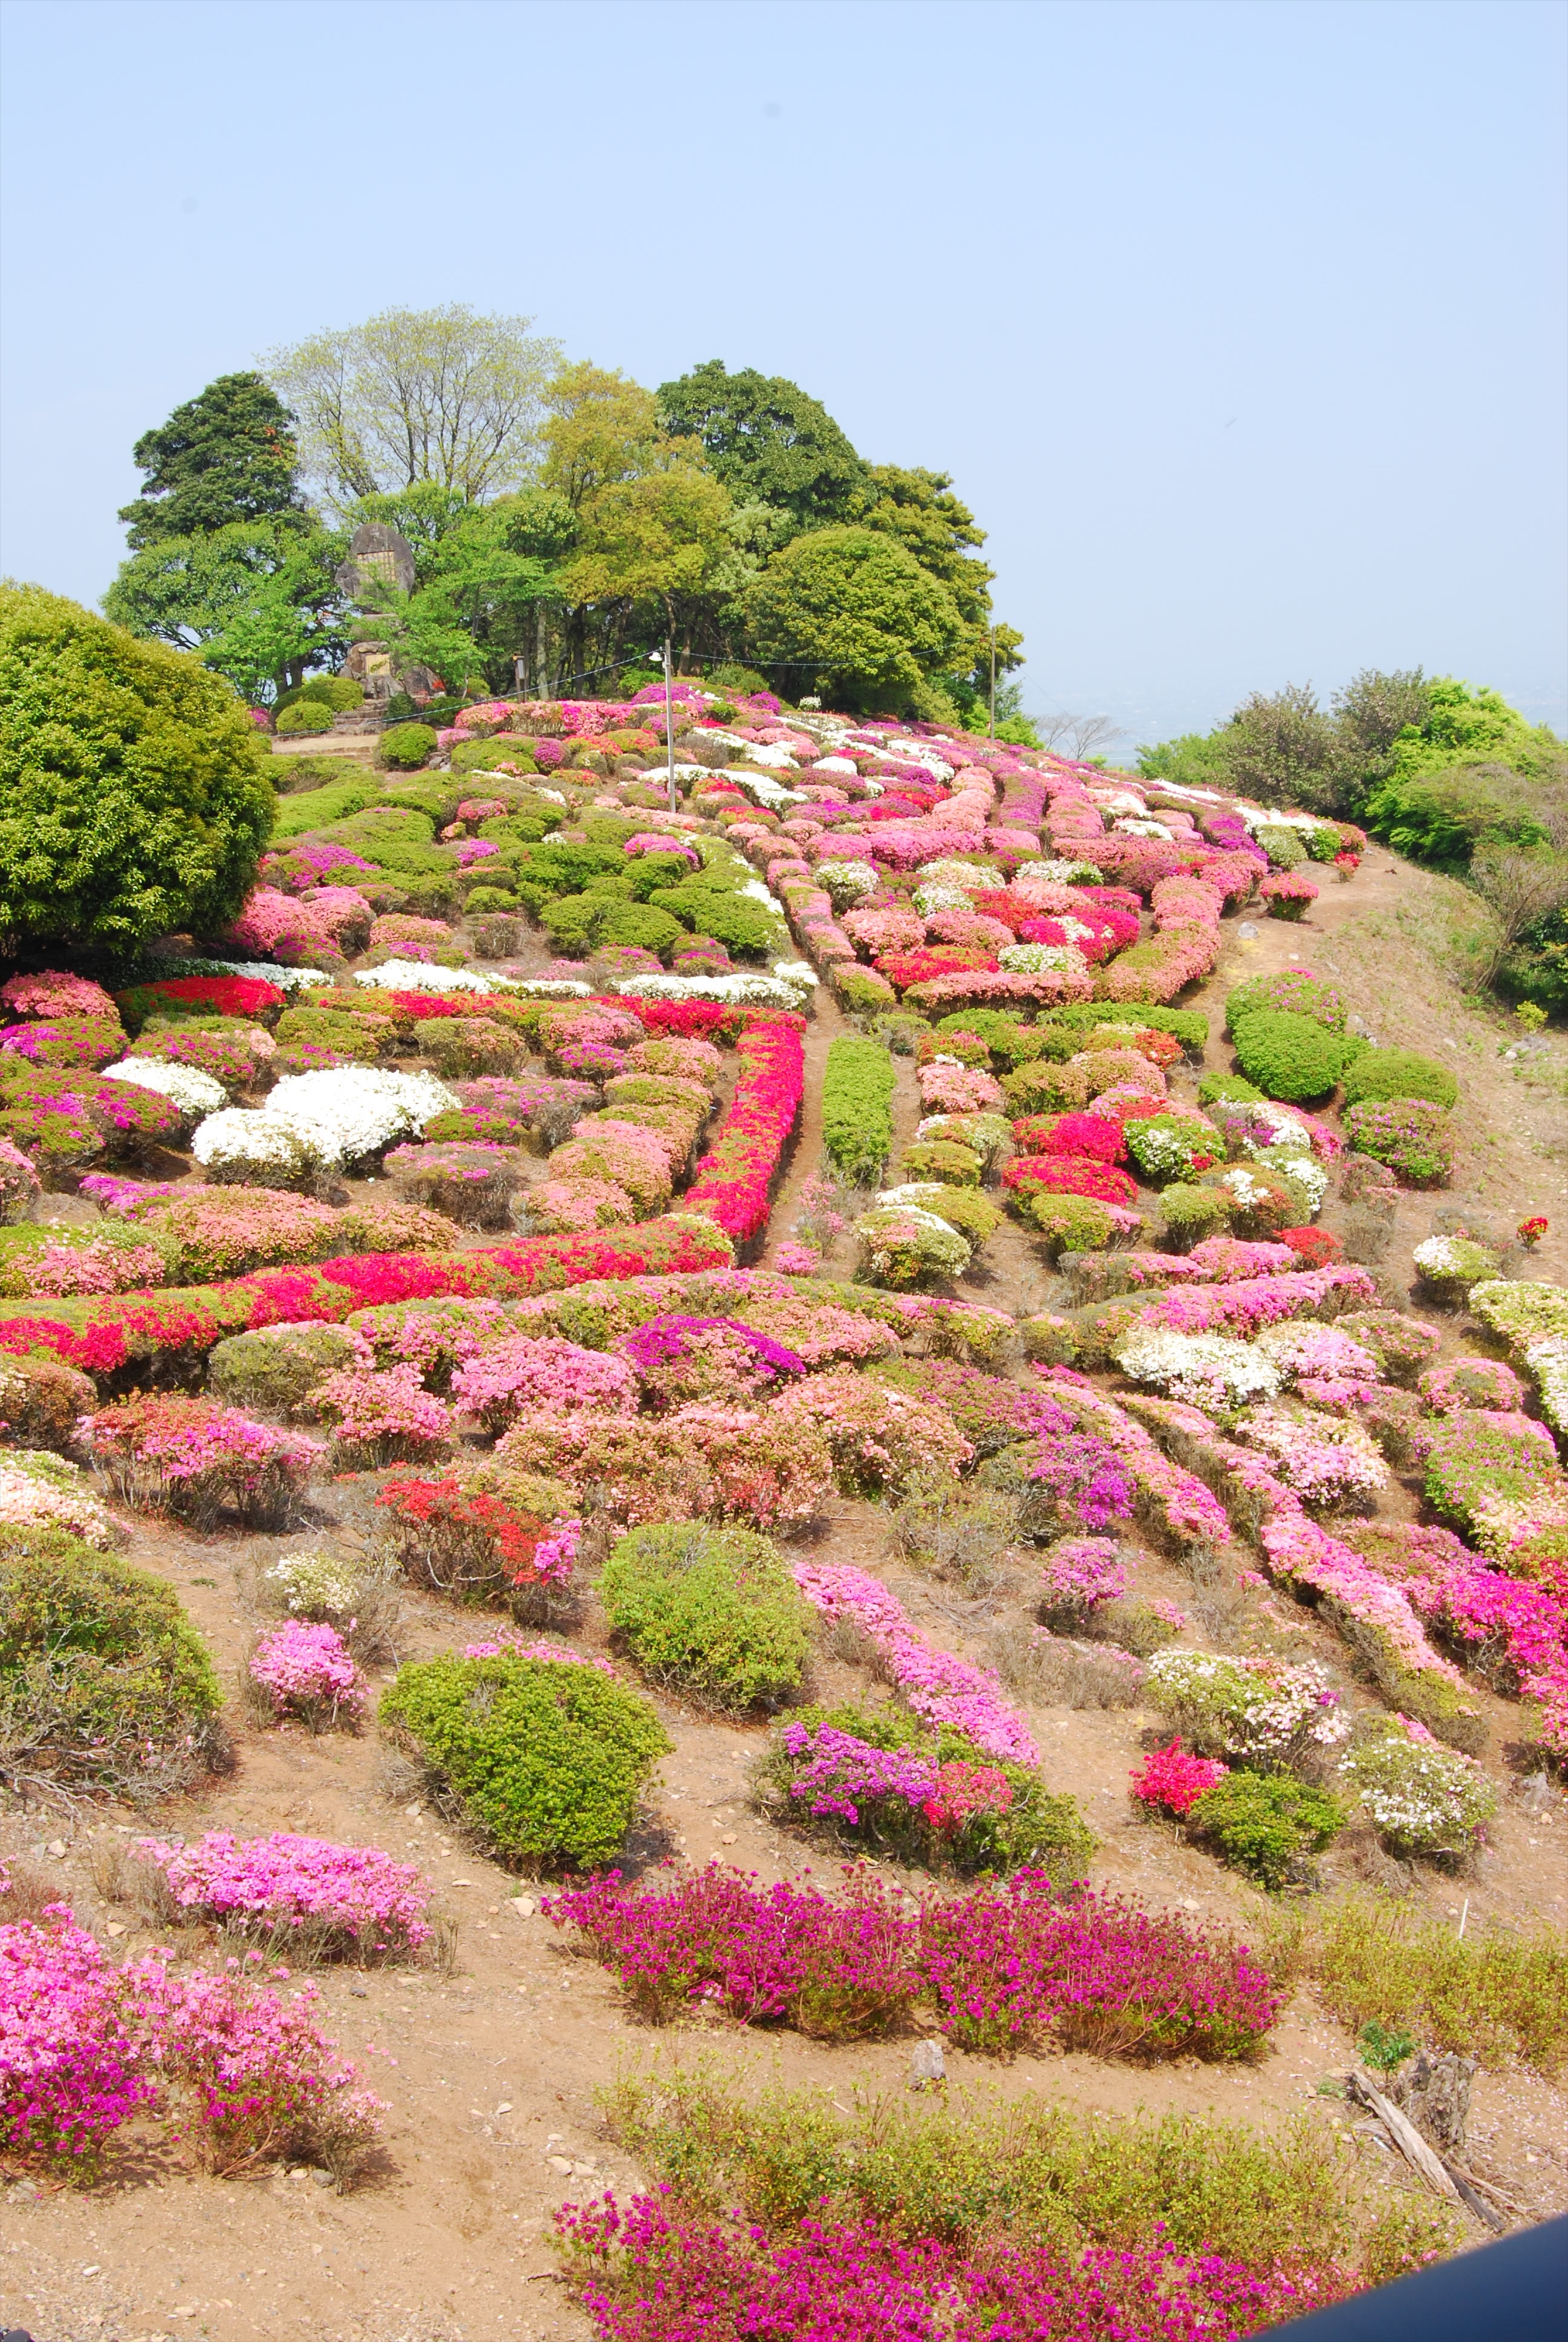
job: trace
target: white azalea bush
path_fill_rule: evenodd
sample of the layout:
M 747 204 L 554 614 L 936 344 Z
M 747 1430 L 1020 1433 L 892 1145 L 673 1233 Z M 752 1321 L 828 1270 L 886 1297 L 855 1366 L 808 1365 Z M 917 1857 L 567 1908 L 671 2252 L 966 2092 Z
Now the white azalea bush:
M 1496 1792 L 1475 1760 L 1435 1741 L 1423 1726 L 1406 1717 L 1366 1715 L 1358 1722 L 1354 1743 L 1337 1769 L 1377 1830 L 1393 1849 L 1403 1854 L 1458 1859 L 1472 1852 L 1498 1807 Z
M 400 1139 L 417 1136 L 436 1115 L 461 1107 L 461 1099 L 432 1073 L 395 1073 L 355 1066 L 286 1077 L 276 1085 L 265 1109 L 228 1109 L 211 1116 L 195 1131 L 192 1151 L 212 1181 L 280 1186 L 299 1185 L 379 1155 Z
M 1004 972 L 1027 975 L 1060 971 L 1082 974 L 1088 966 L 1083 954 L 1074 946 L 1026 943 L 1005 946 L 998 953 L 998 964 Z
M 355 970 L 355 982 L 381 989 L 450 994 L 464 991 L 483 995 L 516 989 L 511 982 L 500 976 L 484 976 L 469 969 L 441 967 L 432 964 L 389 958 L 375 967 Z
M 814 875 L 818 883 L 828 895 L 834 909 L 841 912 L 865 903 L 877 892 L 882 882 L 875 866 L 863 860 L 830 858 L 817 864 Z M 762 899 L 771 904 L 774 899 L 764 886 L 761 891 Z
M 862 1245 L 864 1273 L 875 1283 L 894 1286 L 910 1286 L 928 1276 L 950 1277 L 961 1275 L 969 1265 L 973 1249 L 966 1238 L 946 1222 L 919 1204 L 881 1204 L 856 1220 L 854 1226 Z
M 1164 1391 L 1170 1396 L 1212 1414 L 1227 1415 L 1255 1401 L 1275 1397 L 1280 1388 L 1280 1372 L 1270 1358 L 1248 1345 L 1225 1336 L 1212 1335 L 1187 1336 L 1164 1327 L 1135 1326 L 1121 1337 L 1112 1355 L 1127 1378 Z
M 164 1096 L 195 1121 L 223 1108 L 227 1103 L 227 1092 L 215 1077 L 196 1068 L 160 1059 L 136 1056 L 120 1060 L 103 1068 L 101 1078 L 121 1080 Z
M 1462 1296 L 1480 1283 L 1495 1277 L 1499 1265 L 1496 1256 L 1480 1243 L 1462 1236 L 1436 1236 L 1415 1246 L 1413 1257 L 1417 1271 L 1425 1282 L 1452 1295 Z
M 1144 1696 L 1187 1740 L 1195 1753 L 1266 1766 L 1291 1764 L 1310 1748 L 1329 1748 L 1343 1744 L 1351 1730 L 1340 1696 L 1322 1666 L 1313 1660 L 1292 1666 L 1277 1660 L 1234 1657 L 1176 1648 L 1155 1653 L 1147 1662 Z

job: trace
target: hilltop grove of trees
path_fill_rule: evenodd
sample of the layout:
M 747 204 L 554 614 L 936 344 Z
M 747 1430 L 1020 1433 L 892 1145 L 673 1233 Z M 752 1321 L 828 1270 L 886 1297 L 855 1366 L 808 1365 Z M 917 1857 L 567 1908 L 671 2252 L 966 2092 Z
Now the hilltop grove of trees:
M 1262 802 L 1330 813 L 1360 823 L 1411 858 L 1468 881 L 1489 909 L 1491 941 L 1477 975 L 1513 996 L 1547 1007 L 1568 1005 L 1568 746 L 1545 726 L 1533 726 L 1495 692 L 1416 671 L 1362 671 L 1323 707 L 1310 685 L 1250 696 L 1227 721 L 1205 735 L 1191 734 L 1140 750 L 1137 768 L 1146 777 L 1238 790 Z
M 525 318 L 484 317 L 457 305 L 425 312 L 395 311 L 271 355 L 261 371 L 222 376 L 136 442 L 143 491 L 124 511 L 131 547 L 103 606 L 130 632 L 195 652 L 255 704 L 275 703 L 313 670 L 339 665 L 355 636 L 390 641 L 399 666 L 432 668 L 452 691 L 511 688 L 518 673 L 534 693 L 608 693 L 651 678 L 639 663 L 667 635 L 684 662 L 756 672 L 791 697 L 814 689 L 843 705 L 972 720 L 988 700 L 994 649 L 1000 713 L 1027 738 L 1015 712 L 1023 637 L 994 616 L 983 533 L 944 472 L 869 463 L 820 404 L 794 382 L 709 361 L 654 390 L 586 361 L 570 361 Z M 417 571 L 410 592 L 387 584 L 352 608 L 337 580 L 354 528 L 365 519 L 390 523 L 414 545 Z

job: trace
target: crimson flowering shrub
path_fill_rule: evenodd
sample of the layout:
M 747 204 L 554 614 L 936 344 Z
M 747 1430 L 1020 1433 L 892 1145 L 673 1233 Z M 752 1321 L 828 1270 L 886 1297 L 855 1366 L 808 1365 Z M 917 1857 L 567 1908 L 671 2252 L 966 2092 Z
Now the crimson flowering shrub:
M 296 1715 L 315 1730 L 333 1728 L 341 1721 L 352 1730 L 363 1720 L 369 1697 L 365 1680 L 336 1629 L 326 1624 L 291 1618 L 259 1636 L 247 1666 L 250 1679 L 276 1718 Z
M 524 1623 L 543 1623 L 560 1614 L 572 1580 L 582 1529 L 581 1521 L 564 1512 L 565 1489 L 540 1476 L 478 1468 L 461 1477 L 454 1472 L 436 1476 L 394 1476 L 375 1497 L 388 1547 L 404 1573 L 418 1583 L 467 1602 L 494 1602 Z
M 1131 1793 L 1143 1803 L 1160 1807 L 1183 1819 L 1201 1797 L 1224 1777 L 1229 1768 L 1222 1761 L 1202 1757 L 1183 1749 L 1178 1736 L 1149 1756 L 1141 1770 L 1134 1770 Z
M 226 1506 L 248 1527 L 286 1526 L 321 1450 L 316 1441 L 255 1421 L 239 1411 L 202 1398 L 154 1396 L 130 1397 L 83 1418 L 79 1435 L 96 1465 L 123 1500 L 141 1509 L 168 1509 L 209 1526 Z
M 591 2207 L 564 2206 L 554 2217 L 586 2309 L 603 2342 L 681 2342 L 686 2337 L 724 2334 L 855 2337 L 855 2342 L 1003 2342 L 1050 2336 L 1064 2342 L 1114 2337 L 1117 2342 L 1198 2342 L 1253 2333 L 1336 2298 L 1350 2288 L 1337 2268 L 1303 2264 L 1263 2271 L 1213 2255 L 1188 2258 L 1163 2240 L 1122 2249 L 1094 2247 L 1081 2254 L 1048 2245 L 956 2247 L 928 2237 L 910 2241 L 864 2217 L 846 2222 L 804 2217 L 782 2238 L 685 2205 L 665 2187 L 655 2196 L 637 2195 L 622 2209 L 612 2193 Z
M 1128 1154 L 1124 1124 L 1117 1118 L 1089 1113 L 1067 1112 L 1059 1116 L 1043 1131 L 1031 1133 L 1031 1140 L 1044 1156 L 1094 1160 L 1109 1165 L 1124 1164 Z
M 750 1242 L 766 1227 L 772 1185 L 800 1109 L 804 1086 L 804 1018 L 778 1014 L 758 1018 L 734 1044 L 743 1065 L 731 1104 L 718 1122 L 708 1151 L 699 1159 L 683 1202 L 685 1209 L 708 1214 L 738 1246 Z
M 266 1012 L 280 1011 L 287 1005 L 287 992 L 262 978 L 226 976 L 160 978 L 115 996 L 128 1026 L 134 1030 L 153 1013 L 199 1015 L 210 1013 L 261 1021 Z
M 432 1933 L 424 1916 L 430 1890 L 414 1866 L 399 1864 L 382 1850 L 279 1833 L 245 1841 L 227 1831 L 209 1831 L 192 1845 L 139 1840 L 136 1852 L 158 1875 L 163 1897 L 177 1910 L 221 1926 L 231 1934 L 264 1938 L 268 1949 L 293 1957 L 398 1958 L 417 1950 Z
M 1018 1156 L 1003 1167 L 1002 1184 L 1024 1204 L 1030 1202 L 1033 1190 L 1050 1196 L 1074 1195 L 1128 1207 L 1136 1203 L 1137 1185 L 1126 1173 L 1104 1161 L 1090 1156 Z
M 251 2169 L 268 2156 L 301 2155 L 333 2170 L 341 2187 L 351 2181 L 375 2140 L 383 2102 L 363 2090 L 313 2022 L 314 1990 L 308 1987 L 289 1997 L 258 1986 L 245 1973 L 171 1972 L 167 1951 L 154 1951 L 115 1968 L 93 1937 L 57 1909 L 38 1921 L 0 1927 L 0 2147 L 15 2160 L 78 2182 L 97 2177 L 112 2134 L 137 2114 L 155 2114 L 198 2167 L 222 2177 Z
M 17 1016 L 46 1018 L 80 1017 L 118 1020 L 114 1000 L 97 983 L 72 973 L 53 969 L 15 975 L 0 986 L 0 1003 Z
M 624 1894 L 618 1871 L 545 1902 L 554 1925 L 579 1928 L 596 1959 L 617 1973 L 638 2013 L 659 2023 L 692 2007 L 712 2007 L 747 2024 L 782 2020 L 804 2033 L 844 2040 L 887 2031 L 933 2004 L 937 2025 L 958 2047 L 1005 2055 L 1051 2031 L 1067 2047 L 1105 2055 L 1182 2056 L 1233 2059 L 1258 2055 L 1283 1997 L 1243 1947 L 1123 1899 L 1082 1892 L 1064 1904 L 1044 1874 L 1027 1870 L 949 1896 L 927 1894 L 912 1908 L 876 1877 L 848 1871 L 841 1898 L 784 1880 L 766 1888 L 713 1864 L 648 1893 Z

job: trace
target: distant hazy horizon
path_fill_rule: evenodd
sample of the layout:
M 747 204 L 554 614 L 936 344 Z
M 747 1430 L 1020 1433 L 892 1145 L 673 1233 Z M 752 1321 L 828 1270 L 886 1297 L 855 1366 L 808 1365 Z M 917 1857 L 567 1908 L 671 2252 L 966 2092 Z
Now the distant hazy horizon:
M 1110 715 L 1123 728 L 1110 753 L 1219 721 L 1248 691 L 1312 681 L 1323 699 L 1361 666 L 1422 666 L 1496 687 L 1533 719 L 1568 732 L 1568 243 L 1564 127 L 1568 12 L 1536 0 L 2 0 L 0 568 L 95 605 L 125 551 L 115 510 L 137 490 L 132 443 L 207 382 L 311 331 L 447 300 L 532 317 L 568 350 L 654 385 L 710 357 L 790 376 L 824 402 L 867 458 L 944 468 L 988 532 L 998 615 L 1024 630 L 1026 707 Z

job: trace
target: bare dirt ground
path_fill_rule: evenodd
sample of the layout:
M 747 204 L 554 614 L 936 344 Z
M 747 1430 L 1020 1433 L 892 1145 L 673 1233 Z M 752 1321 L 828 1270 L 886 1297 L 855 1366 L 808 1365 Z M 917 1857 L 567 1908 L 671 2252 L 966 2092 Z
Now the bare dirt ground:
M 0 1857 L 31 1865 L 101 1937 L 127 1949 L 172 1941 L 182 1957 L 222 1958 L 224 1947 L 197 1932 L 155 1936 L 95 1887 L 94 1849 L 133 1835 L 285 1829 L 377 1846 L 423 1867 L 458 1927 L 451 1967 L 319 1973 L 325 2025 L 389 2105 L 383 2169 L 350 2196 L 275 2168 L 225 2182 L 189 2176 L 155 2147 L 91 2191 L 8 2190 L 0 2233 L 0 2317 L 45 2342 L 155 2342 L 200 2334 L 218 2342 L 446 2342 L 586 2337 L 589 2326 L 559 2285 L 547 2240 L 554 2207 L 644 2178 L 599 2125 L 594 2089 L 648 2059 L 716 2055 L 725 2071 L 820 2087 L 846 2107 L 855 2090 L 904 2087 L 909 2040 L 843 2047 L 694 2026 L 656 2033 L 627 2017 L 615 1987 L 536 1911 L 537 1890 L 470 1851 L 389 1777 L 375 1731 L 320 1737 L 240 1724 L 237 1770 L 155 1818 L 104 1806 L 0 1816 Z M 1228 922 L 1223 966 L 1196 1001 L 1212 1015 L 1211 1066 L 1229 1062 L 1220 1036 L 1223 993 L 1244 975 L 1299 960 L 1336 979 L 1377 1039 L 1452 1057 L 1462 1082 L 1463 1159 L 1452 1192 L 1405 1198 L 1388 1272 L 1411 1308 L 1408 1252 L 1444 1206 L 1472 1212 L 1503 1234 L 1528 1210 L 1554 1223 L 1529 1273 L 1568 1279 L 1568 1037 L 1508 1060 L 1518 1029 L 1463 1000 L 1440 957 L 1459 894 L 1373 849 L 1354 886 L 1325 886 L 1310 924 Z M 1257 2067 L 1134 2067 L 1077 2055 L 949 2060 L 954 2083 L 1125 2113 L 1138 2107 L 1207 2110 L 1268 2127 L 1293 2116 L 1343 2133 L 1350 2115 L 1315 2086 L 1352 2064 L 1352 2037 L 1302 1989 Z M 1075 1794 L 1099 1840 L 1093 1881 L 1246 1931 L 1259 1907 L 1243 1881 L 1129 1804 L 1126 1781 L 1154 1718 L 1144 1711 L 1029 1710 L 1052 1787 Z M 747 1770 L 768 1739 L 765 1727 L 720 1725 L 656 1700 L 673 1741 L 627 1866 L 718 1858 L 770 1879 L 831 1861 L 767 1824 L 747 1802 Z M 1519 1802 L 1516 1709 L 1477 1689 L 1493 1730 L 1487 1764 L 1503 1795 L 1489 1848 L 1463 1878 L 1419 1865 L 1393 1881 L 1423 1913 L 1472 1928 L 1568 1923 L 1568 1799 Z M 981 1660 L 994 1632 L 1032 1616 L 1034 1566 L 1022 1552 L 982 1596 L 916 1577 L 895 1564 L 879 1507 L 837 1499 L 810 1541 L 817 1553 L 883 1574 L 933 1639 Z M 1568 2209 L 1568 2091 L 1518 2069 L 1483 2072 L 1476 2085 L 1471 2147 L 1479 2167 L 1538 2215 Z M 129 1556 L 175 1585 L 232 1685 L 253 1632 L 244 1570 L 303 1540 L 196 1539 L 145 1520 L 134 1525 Z M 1323 1661 L 1354 1705 L 1370 1699 L 1345 1645 L 1311 1616 L 1241 1591 L 1245 1640 Z M 966 1292 L 1013 1311 L 1044 1306 L 1056 1282 L 1017 1229 L 1007 1230 Z M 769 1236 L 776 1246 L 819 1155 L 821 1063 L 838 1020 L 825 1004 L 809 1036 L 806 1116 Z M 420 1656 L 468 1640 L 471 1624 L 434 1600 L 405 1595 L 399 1655 Z M 1136 1592 L 1191 1605 L 1192 1586 L 1170 1563 L 1139 1553 Z M 1360 2136 L 1353 2167 L 1369 2197 L 1409 2184 L 1385 2152 Z M 814 1691 L 876 1696 L 863 1672 L 824 1656 Z M 1328 1890 L 1364 1877 L 1366 1852 L 1346 1842 L 1322 1865 Z M 901 1138 L 916 1112 L 912 1068 L 900 1060 Z M 602 1646 L 604 1623 L 590 1596 L 576 1640 Z M 1396 1483 L 1386 1509 L 1413 1515 L 1413 1486 Z M 1450 1355 L 1464 1347 L 1458 1320 L 1435 1316 Z

